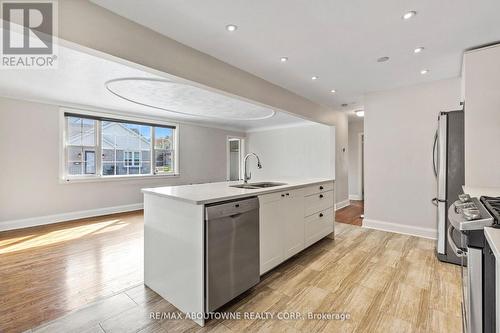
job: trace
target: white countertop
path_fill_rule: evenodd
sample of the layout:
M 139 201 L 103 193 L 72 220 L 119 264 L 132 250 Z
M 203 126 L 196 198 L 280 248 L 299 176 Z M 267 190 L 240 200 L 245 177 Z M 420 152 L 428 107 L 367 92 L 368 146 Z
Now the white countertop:
M 333 179 L 321 178 L 323 179 L 298 179 L 290 180 L 274 179 L 265 181 L 285 183 L 288 184 L 274 187 L 258 189 L 246 189 L 230 187 L 230 185 L 235 185 L 242 184 L 242 181 L 224 182 L 197 184 L 190 185 L 172 186 L 142 189 L 143 193 L 151 194 L 188 202 L 198 205 L 247 197 L 297 188 L 309 185 L 319 184 L 324 182 L 333 181 Z M 252 183 L 262 181 L 249 181 Z
M 496 197 L 500 196 L 500 188 L 496 187 L 474 187 L 463 185 L 463 192 L 470 195 L 471 197 L 475 197 L 479 198 L 481 196 L 489 196 Z
M 485 235 L 488 242 L 497 260 L 500 260 L 500 229 L 498 229 L 490 227 L 485 227 L 484 230 Z

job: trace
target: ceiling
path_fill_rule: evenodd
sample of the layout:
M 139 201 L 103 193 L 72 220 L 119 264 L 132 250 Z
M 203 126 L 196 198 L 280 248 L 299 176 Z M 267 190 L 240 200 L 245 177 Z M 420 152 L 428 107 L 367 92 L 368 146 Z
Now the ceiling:
M 264 0 L 259 1 L 237 0 L 219 0 L 215 1 L 197 0 L 149 0 L 146 5 L 135 0 L 91 0 L 102 6 L 165 35 L 321 104 L 338 109 L 351 110 L 362 105 L 364 93 L 459 76 L 462 54 L 465 49 L 500 40 L 500 0 L 393 0 L 377 1 L 355 0 Z M 401 15 L 410 10 L 417 11 L 417 15 L 409 20 L 403 20 Z M 224 27 L 229 24 L 238 25 L 238 30 L 229 33 Z M 389 61 L 380 63 L 375 60 L 385 56 L 390 57 Z M 417 55 L 412 50 L 422 46 L 426 49 Z M 426 75 L 419 74 L 422 69 L 430 70 Z M 280 57 L 288 57 L 288 62 L 280 62 Z M 311 80 L 311 76 L 319 76 L 318 80 Z
M 176 79 L 167 75 L 156 75 L 151 71 L 142 70 L 135 66 L 116 61 L 110 56 L 99 56 L 64 46 L 58 45 L 58 69 L 29 70 L 17 69 L 2 70 L 0 77 L 0 95 L 4 96 L 78 108 L 90 108 L 122 113 L 203 124 L 208 126 L 247 130 L 278 126 L 300 124 L 308 121 L 280 112 L 276 112 L 268 107 L 254 104 L 223 94 L 190 85 L 185 82 L 171 82 Z M 140 103 L 135 103 L 117 96 L 105 88 L 108 81 L 124 78 L 140 78 L 149 80 L 133 81 L 142 84 L 125 86 L 117 84 L 125 81 L 114 81 L 114 91 Z M 155 108 L 143 105 L 151 101 L 158 104 Z M 152 86 L 151 82 L 164 82 L 166 86 Z

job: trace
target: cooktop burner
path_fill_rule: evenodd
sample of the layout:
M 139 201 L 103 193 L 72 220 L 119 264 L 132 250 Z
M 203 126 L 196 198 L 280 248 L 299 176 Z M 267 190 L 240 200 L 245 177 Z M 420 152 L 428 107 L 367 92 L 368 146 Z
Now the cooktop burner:
M 486 208 L 492 215 L 495 221 L 494 222 L 494 226 L 497 228 L 500 222 L 500 197 L 492 197 L 482 196 L 480 199 Z

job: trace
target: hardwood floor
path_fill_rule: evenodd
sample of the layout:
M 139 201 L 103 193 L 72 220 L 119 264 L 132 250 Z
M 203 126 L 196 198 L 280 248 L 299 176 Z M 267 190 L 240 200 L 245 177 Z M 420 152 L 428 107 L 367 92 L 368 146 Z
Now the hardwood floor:
M 143 281 L 143 221 L 142 212 L 131 213 L 107 216 L 0 233 L 0 332 L 19 332 L 62 316 L 72 311 L 99 299 L 122 291 Z
M 358 200 L 351 200 L 349 206 L 343 208 L 336 211 L 335 221 L 343 223 L 360 226 L 362 225 L 362 220 L 361 215 L 364 214 L 364 201 Z
M 336 222 L 335 240 L 326 238 L 299 254 L 262 277 L 262 282 L 220 310 L 242 314 L 246 312 L 274 314 L 274 318 L 230 320 L 213 319 L 202 329 L 188 319 L 158 319 L 154 317 L 179 312 L 176 308 L 142 284 L 142 214 L 129 214 L 80 224 L 88 227 L 87 232 L 79 237 L 70 237 L 72 224 L 65 226 L 65 232 L 56 237 L 57 228 L 45 233 L 45 241 L 36 241 L 36 232 L 24 234 L 15 232 L 0 234 L 2 268 L 1 283 L 6 285 L 0 289 L 2 300 L 0 304 L 0 332 L 18 332 L 68 312 L 65 316 L 34 329 L 35 332 L 241 332 L 461 332 L 460 291 L 460 278 L 459 267 L 439 262 L 434 255 L 434 242 L 426 239 L 384 232 Z M 345 314 L 344 320 L 298 319 L 277 319 L 278 315 L 292 312 L 322 314 Z M 44 244 L 51 233 L 60 243 Z M 96 229 L 89 227 L 105 221 L 109 222 Z M 32 244 L 21 245 L 23 240 Z M 45 263 L 38 262 L 38 255 Z M 130 243 L 127 247 L 122 242 Z

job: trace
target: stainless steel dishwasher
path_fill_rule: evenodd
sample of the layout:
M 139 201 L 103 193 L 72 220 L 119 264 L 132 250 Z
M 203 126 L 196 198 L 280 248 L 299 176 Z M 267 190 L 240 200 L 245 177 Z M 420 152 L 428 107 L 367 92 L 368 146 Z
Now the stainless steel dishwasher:
M 255 285 L 260 281 L 259 264 L 259 198 L 253 197 L 241 200 L 207 205 L 205 211 L 205 283 L 206 290 L 205 307 L 207 312 L 214 311 L 232 299 Z

